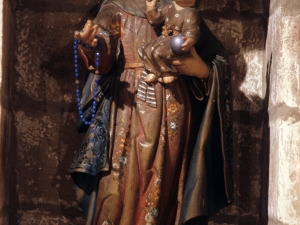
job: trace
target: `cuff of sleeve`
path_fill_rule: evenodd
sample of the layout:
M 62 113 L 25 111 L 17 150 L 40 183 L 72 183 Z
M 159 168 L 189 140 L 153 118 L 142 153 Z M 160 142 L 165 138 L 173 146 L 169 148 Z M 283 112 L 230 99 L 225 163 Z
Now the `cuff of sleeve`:
M 198 93 L 202 93 L 199 95 L 203 97 L 201 98 L 199 98 L 196 96 L 198 100 L 202 100 L 204 98 L 204 94 L 205 96 L 209 96 L 211 89 L 212 79 L 213 75 L 213 71 L 211 67 L 209 67 L 209 73 L 207 77 L 202 79 L 194 77 L 193 79 L 193 83 L 194 89 L 196 89 Z

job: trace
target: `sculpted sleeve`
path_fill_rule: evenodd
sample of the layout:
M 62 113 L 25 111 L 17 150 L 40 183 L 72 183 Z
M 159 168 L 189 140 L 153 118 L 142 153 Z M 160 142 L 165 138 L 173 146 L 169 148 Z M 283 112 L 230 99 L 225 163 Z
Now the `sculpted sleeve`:
M 82 45 L 78 47 L 80 57 L 82 58 L 87 67 L 91 72 L 95 72 L 96 68 L 100 74 L 107 74 L 111 69 L 118 54 L 118 50 L 120 34 L 120 17 L 118 8 L 112 4 L 107 4 L 101 9 L 96 17 L 93 21 L 93 24 L 98 24 L 99 28 L 96 36 L 98 39 L 98 44 L 97 48 L 99 49 L 100 53 L 100 65 L 97 69 L 95 63 L 95 50 L 84 47 Z
M 227 61 L 229 61 L 223 45 L 214 35 L 209 29 L 206 24 L 204 20 L 199 16 L 200 23 L 199 21 L 199 27 L 201 32 L 198 40 L 194 47 L 195 47 L 197 53 L 210 68 L 210 72 L 208 77 L 206 79 L 192 78 L 188 80 L 191 90 L 194 96 L 200 101 L 206 98 L 210 95 L 214 71 L 214 65 L 213 61 L 218 60 L 216 56 L 219 56 Z M 225 68 L 230 69 L 229 63 Z
M 158 27 L 163 26 L 167 12 L 168 8 L 169 5 L 173 3 L 167 3 L 163 5 L 152 10 L 147 11 L 146 10 L 145 15 L 149 23 L 154 27 Z

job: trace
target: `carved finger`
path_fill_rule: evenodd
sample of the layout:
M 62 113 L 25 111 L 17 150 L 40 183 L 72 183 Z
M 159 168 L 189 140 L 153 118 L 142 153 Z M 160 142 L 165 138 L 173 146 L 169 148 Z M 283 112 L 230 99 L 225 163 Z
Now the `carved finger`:
M 172 64 L 175 66 L 179 66 L 183 64 L 178 60 L 174 60 L 173 62 L 172 60 Z
M 90 35 L 92 31 L 92 25 L 91 23 L 87 23 L 84 29 L 84 30 L 81 35 L 83 40 L 85 40 L 85 42 L 92 41 L 90 40 L 89 39 Z
M 81 39 L 81 35 L 79 31 L 76 31 L 74 35 L 75 36 L 73 37 L 79 41 L 81 41 L 82 37 Z
M 91 45 L 94 49 L 98 44 L 98 39 L 96 38 L 94 38 L 91 44 Z
M 183 47 L 184 47 L 188 46 L 188 42 L 187 41 L 183 43 L 182 46 Z
M 88 25 L 92 24 L 92 21 L 91 20 L 87 20 L 86 25 L 85 23 L 84 29 L 86 29 Z
M 97 25 L 93 25 L 91 35 L 90 33 L 89 40 L 88 39 L 89 43 L 93 42 L 95 37 L 96 37 L 96 34 L 98 30 L 99 26 Z

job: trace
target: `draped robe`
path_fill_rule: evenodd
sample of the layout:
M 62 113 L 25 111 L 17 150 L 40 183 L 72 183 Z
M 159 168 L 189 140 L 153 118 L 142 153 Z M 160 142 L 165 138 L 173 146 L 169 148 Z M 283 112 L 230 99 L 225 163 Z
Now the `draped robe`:
M 79 132 L 86 132 L 86 136 L 69 169 L 76 186 L 77 197 L 89 224 L 104 225 L 108 224 L 137 225 L 164 224 L 168 225 L 183 224 L 194 218 L 211 215 L 232 202 L 232 135 L 230 89 L 230 67 L 223 47 L 209 30 L 202 19 L 200 25 L 201 35 L 195 47 L 196 51 L 211 68 L 208 79 L 203 80 L 182 75 L 170 84 L 157 83 L 150 87 L 145 87 L 146 92 L 151 89 L 155 98 L 156 106 L 148 104 L 147 100 L 139 98 L 137 94 L 140 90 L 143 79 L 143 70 L 137 50 L 144 42 L 155 38 L 156 34 L 146 20 L 137 13 L 130 12 L 130 5 L 122 5 L 121 1 L 106 2 L 93 22 L 111 34 L 104 38 L 100 38 L 102 75 L 90 73 L 85 84 L 81 101 L 85 118 L 90 118 L 95 80 L 101 78 L 97 90 L 97 111 L 95 120 L 91 126 L 86 126 L 79 118 L 78 127 Z M 91 66 L 94 62 L 94 55 L 81 49 L 81 54 L 88 68 L 94 72 Z M 110 51 L 105 53 L 103 49 Z

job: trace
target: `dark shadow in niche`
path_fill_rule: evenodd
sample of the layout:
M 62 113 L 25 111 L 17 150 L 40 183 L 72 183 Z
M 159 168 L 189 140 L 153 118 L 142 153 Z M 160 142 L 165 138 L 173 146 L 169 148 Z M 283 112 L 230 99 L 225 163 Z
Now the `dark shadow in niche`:
M 266 84 L 267 88 L 265 96 L 263 100 L 259 95 L 248 98 L 239 88 L 244 81 L 247 71 L 247 65 L 243 56 L 247 51 L 264 51 L 266 47 L 266 42 L 268 27 L 270 0 L 256 0 L 252 1 L 242 0 L 230 0 L 226 1 L 226 5 L 219 11 L 210 9 L 208 6 L 217 6 L 221 2 L 216 1 L 202 1 L 202 15 L 205 20 L 209 20 L 216 24 L 220 23 L 221 19 L 226 20 L 235 21 L 241 25 L 242 38 L 237 43 L 235 39 L 224 38 L 228 40 L 223 43 L 231 60 L 234 109 L 233 115 L 234 129 L 234 153 L 235 157 L 234 161 L 235 195 L 235 201 L 233 206 L 221 211 L 210 220 L 219 223 L 244 224 L 242 225 L 267 224 L 268 212 L 267 208 L 268 200 L 268 180 L 269 176 L 268 172 L 269 158 L 269 125 L 268 112 L 269 90 L 269 73 L 267 72 Z M 258 38 L 259 42 L 252 41 L 253 38 Z M 253 180 L 256 184 L 254 190 L 253 186 Z M 255 176 L 260 178 L 254 180 Z M 215 33 L 217 37 L 219 33 Z M 267 63 L 262 61 L 262 64 Z M 257 36 L 252 37 L 253 34 Z
M 268 110 L 269 106 L 270 92 L 270 78 L 272 63 L 272 53 L 269 60 L 267 63 L 266 76 L 265 81 L 266 79 L 266 91 L 265 98 L 263 101 L 263 112 L 264 110 L 263 117 L 263 144 L 262 161 L 261 159 L 262 167 L 262 175 L 261 194 L 261 198 L 262 198 L 260 214 L 261 220 L 261 224 L 263 225 L 267 225 L 268 223 L 268 202 L 269 172 L 270 150 L 270 134 L 269 115 Z

